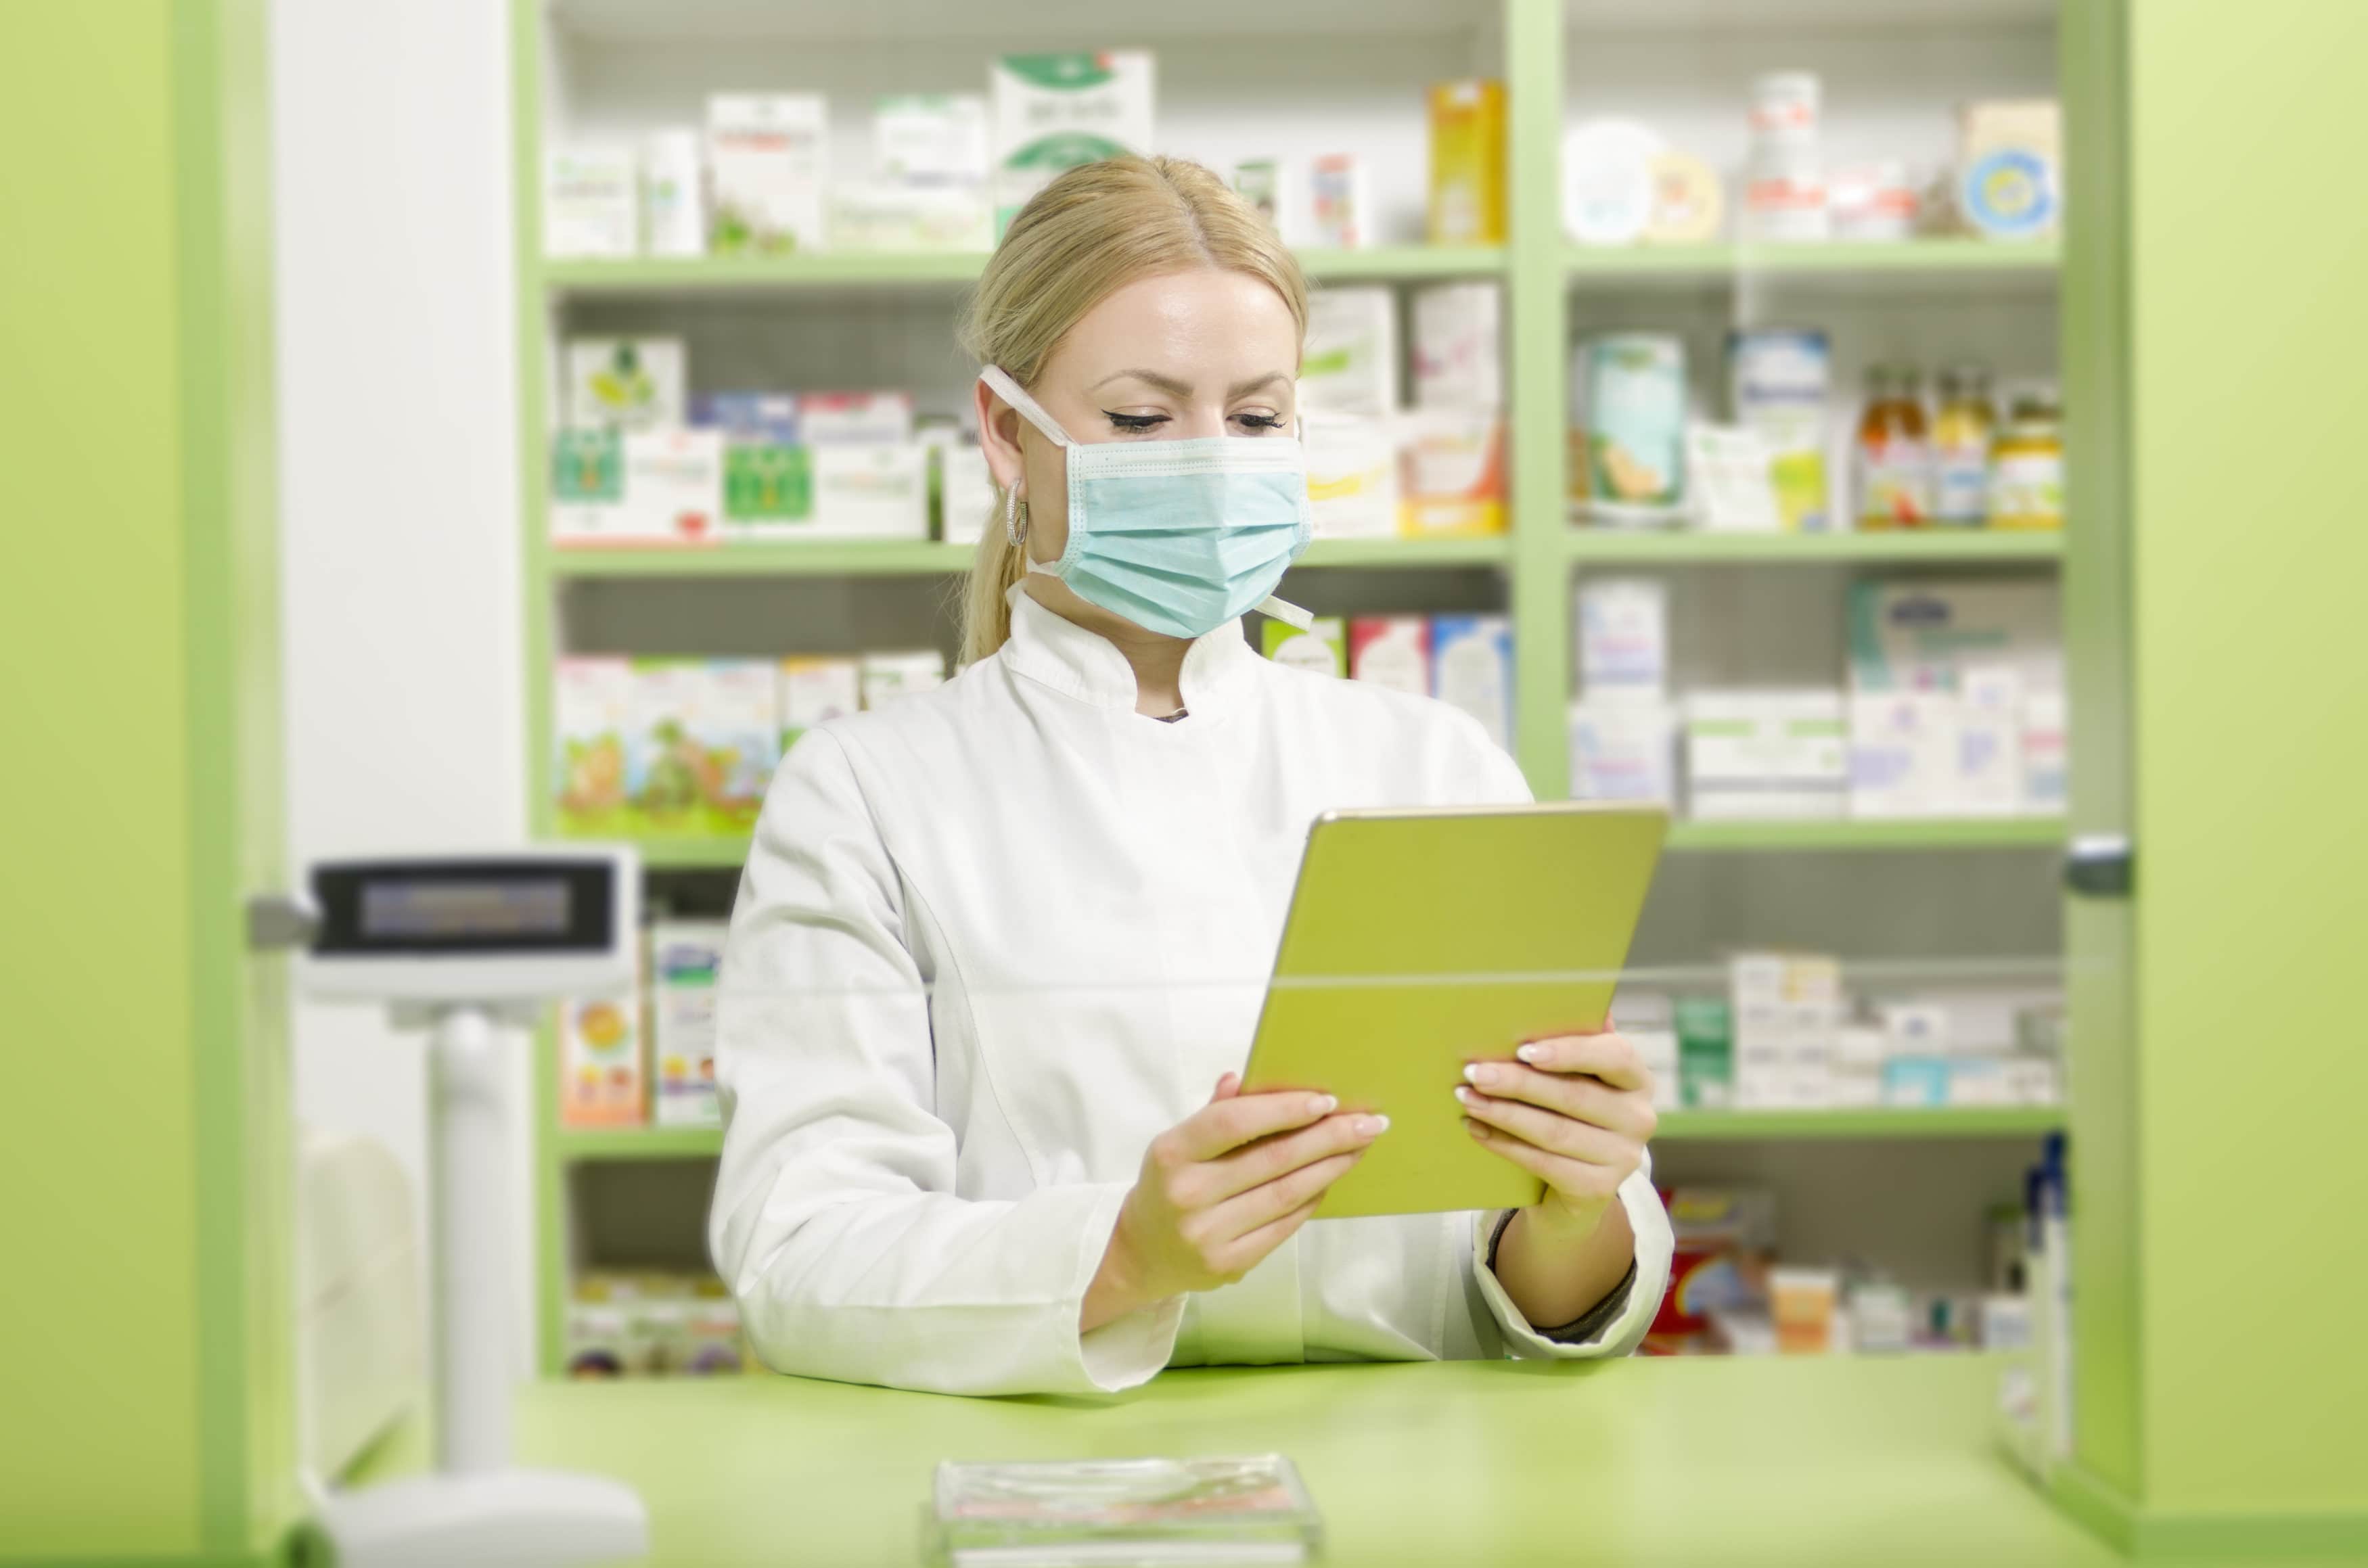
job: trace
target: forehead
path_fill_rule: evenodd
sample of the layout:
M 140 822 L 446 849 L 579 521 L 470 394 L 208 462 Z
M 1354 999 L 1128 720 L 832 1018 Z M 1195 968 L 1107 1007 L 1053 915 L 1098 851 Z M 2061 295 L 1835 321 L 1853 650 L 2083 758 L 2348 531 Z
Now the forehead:
M 1046 366 L 1048 373 L 1087 378 L 1127 367 L 1156 369 L 1195 382 L 1203 379 L 1237 380 L 1248 373 L 1295 372 L 1299 356 L 1298 332 L 1288 305 L 1273 288 L 1252 275 L 1212 267 L 1135 278 L 1098 301 L 1064 335 Z

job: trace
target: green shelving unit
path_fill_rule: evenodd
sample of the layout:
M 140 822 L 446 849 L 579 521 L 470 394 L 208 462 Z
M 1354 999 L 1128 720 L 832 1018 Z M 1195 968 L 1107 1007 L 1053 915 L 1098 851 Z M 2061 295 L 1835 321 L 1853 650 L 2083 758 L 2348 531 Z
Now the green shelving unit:
M 1508 243 L 1497 247 L 1391 246 L 1301 255 L 1317 283 L 1487 278 L 1505 286 L 1508 534 L 1477 540 L 1319 540 L 1299 568 L 1422 573 L 1498 571 L 1515 633 L 1516 757 L 1541 800 L 1566 796 L 1573 581 L 1597 567 L 1967 567 L 2054 571 L 2065 550 L 2061 535 L 1972 531 L 1781 536 L 1622 531 L 1574 526 L 1567 500 L 1568 352 L 1587 301 L 1627 290 L 1707 289 L 1768 276 L 1842 290 L 1893 279 L 1933 296 L 2054 288 L 2058 247 L 1929 238 L 1895 244 L 1581 248 L 1563 235 L 1558 152 L 1567 112 L 1566 32 L 1580 27 L 1559 0 L 1497 0 L 1501 75 L 1508 86 Z M 927 541 L 844 541 L 684 550 L 555 549 L 546 540 L 547 377 L 556 324 L 578 301 L 639 312 L 728 298 L 734 312 L 827 310 L 837 294 L 863 294 L 866 310 L 903 293 L 923 311 L 941 311 L 980 275 L 983 255 L 824 253 L 780 257 L 545 262 L 539 229 L 549 14 L 541 0 L 511 0 L 523 579 L 529 824 L 539 836 L 552 836 L 550 687 L 569 585 L 610 578 L 620 595 L 636 580 L 950 578 L 968 569 L 971 546 Z M 570 1239 L 565 1172 L 579 1162 L 712 1156 L 720 1140 L 703 1130 L 568 1131 L 556 1127 L 556 1045 L 546 1029 L 538 1053 L 539 1301 L 546 1371 L 557 1371 Z M 2045 849 L 2063 841 L 2061 822 L 2017 821 L 1679 824 L 1669 848 L 1682 854 Z M 2060 1112 L 2020 1111 L 1671 1115 L 1665 1139 L 2012 1136 L 2061 1125 Z M 641 846 L 648 867 L 662 871 L 731 870 L 745 860 L 746 839 L 658 841 Z
M 972 545 L 919 540 L 819 540 L 809 543 L 632 548 L 570 547 L 546 549 L 543 569 L 552 578 L 621 578 L 951 575 L 967 572 L 974 554 Z M 1502 537 L 1428 540 L 1334 540 L 1315 541 L 1297 563 L 1297 569 L 1343 567 L 1417 571 L 1459 566 L 1504 566 L 1510 556 L 1509 541 Z
M 1679 822 L 1673 824 L 1664 846 L 1670 853 L 1984 850 L 1988 849 L 2058 849 L 2067 831 L 2062 818 L 2051 817 L 1985 819 L 1827 820 L 1794 822 Z M 645 866 L 660 869 L 734 869 L 745 863 L 749 841 L 741 837 L 644 840 L 639 846 Z
M 2054 563 L 2063 557 L 2063 535 L 2054 532 L 1977 529 L 1935 529 L 1799 534 L 1643 530 L 1572 526 L 1564 542 L 1572 562 L 1684 565 L 1818 563 L 1887 565 L 2012 562 Z
M 772 257 L 715 257 L 567 260 L 544 261 L 536 268 L 543 290 L 575 295 L 620 295 L 760 290 L 936 288 L 968 285 L 981 274 L 987 257 L 980 252 L 824 252 Z M 1506 268 L 1504 247 L 1412 245 L 1344 250 L 1304 250 L 1299 254 L 1303 267 L 1315 281 L 1390 280 L 1497 276 Z
M 2067 1117 L 2061 1107 L 2000 1107 L 1997 1108 L 1903 1108 L 1785 1111 L 1699 1110 L 1666 1112 L 1660 1118 L 1655 1142 L 1676 1141 L 1899 1140 L 2037 1137 L 2064 1128 Z
M 1656 1142 L 1839 1140 L 1896 1140 L 2034 1137 L 2063 1129 L 2066 1117 L 2059 1107 L 1880 1108 L 1816 1111 L 1670 1111 L 1661 1115 Z M 623 1129 L 596 1131 L 570 1131 L 557 1134 L 555 1154 L 564 1163 L 641 1161 L 713 1157 L 721 1153 L 722 1132 L 712 1129 Z
M 1715 281 L 1741 275 L 1817 275 L 1843 278 L 1862 275 L 1915 274 L 1947 275 L 2018 275 L 2050 279 L 2060 263 L 2060 247 L 2053 241 L 2012 243 L 1941 237 L 1898 242 L 1724 244 L 1606 247 L 1566 246 L 1563 265 L 1575 280 L 1660 277 Z
M 2054 848 L 2063 845 L 2066 830 L 2063 819 L 2054 816 L 1987 819 L 1826 820 L 1793 822 L 1681 822 L 1672 824 L 1665 847 L 1673 852 L 1799 852 L 1841 850 L 1891 851 Z

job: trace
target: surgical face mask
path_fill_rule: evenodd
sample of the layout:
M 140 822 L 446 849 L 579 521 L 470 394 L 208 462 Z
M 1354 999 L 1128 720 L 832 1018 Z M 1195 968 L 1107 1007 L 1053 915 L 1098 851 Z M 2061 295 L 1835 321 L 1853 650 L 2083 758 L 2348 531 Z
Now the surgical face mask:
M 1313 534 L 1303 449 L 1295 437 L 1228 437 L 1077 443 L 1003 369 L 988 366 L 980 379 L 1064 452 L 1068 506 L 1066 547 L 1057 562 L 1030 562 L 1029 570 L 1063 580 L 1085 600 L 1150 631 L 1181 638 L 1199 638 L 1253 608 L 1305 629 L 1309 613 L 1270 596 Z

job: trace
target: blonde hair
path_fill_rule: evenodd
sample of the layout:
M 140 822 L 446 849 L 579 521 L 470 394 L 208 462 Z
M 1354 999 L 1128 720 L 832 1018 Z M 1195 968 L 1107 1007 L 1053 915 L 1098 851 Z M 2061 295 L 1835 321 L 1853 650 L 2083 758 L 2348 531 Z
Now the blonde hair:
M 958 329 L 962 347 L 983 365 L 997 365 L 1025 387 L 1032 386 L 1049 355 L 1069 329 L 1108 294 L 1142 277 L 1208 267 L 1241 272 L 1267 282 L 1283 298 L 1303 337 L 1306 321 L 1306 288 L 1301 268 L 1261 214 L 1202 165 L 1178 158 L 1128 154 L 1075 167 L 1057 176 L 1020 210 L 987 265 Z M 999 506 L 985 527 L 962 595 L 962 663 L 995 653 L 1010 635 L 1007 590 L 1026 573 L 1025 549 L 1009 543 Z

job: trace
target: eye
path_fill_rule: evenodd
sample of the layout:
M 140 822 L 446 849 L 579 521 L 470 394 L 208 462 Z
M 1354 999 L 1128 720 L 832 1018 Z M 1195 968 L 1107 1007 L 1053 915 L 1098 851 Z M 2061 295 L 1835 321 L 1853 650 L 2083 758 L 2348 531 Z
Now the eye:
M 1104 412 L 1113 429 L 1121 433 L 1138 433 L 1151 430 L 1167 422 L 1168 416 L 1163 414 L 1133 415 L 1106 410 Z
M 1236 421 L 1247 428 L 1255 432 L 1263 432 L 1285 428 L 1286 421 L 1278 415 L 1253 413 L 1244 413 L 1235 415 Z

